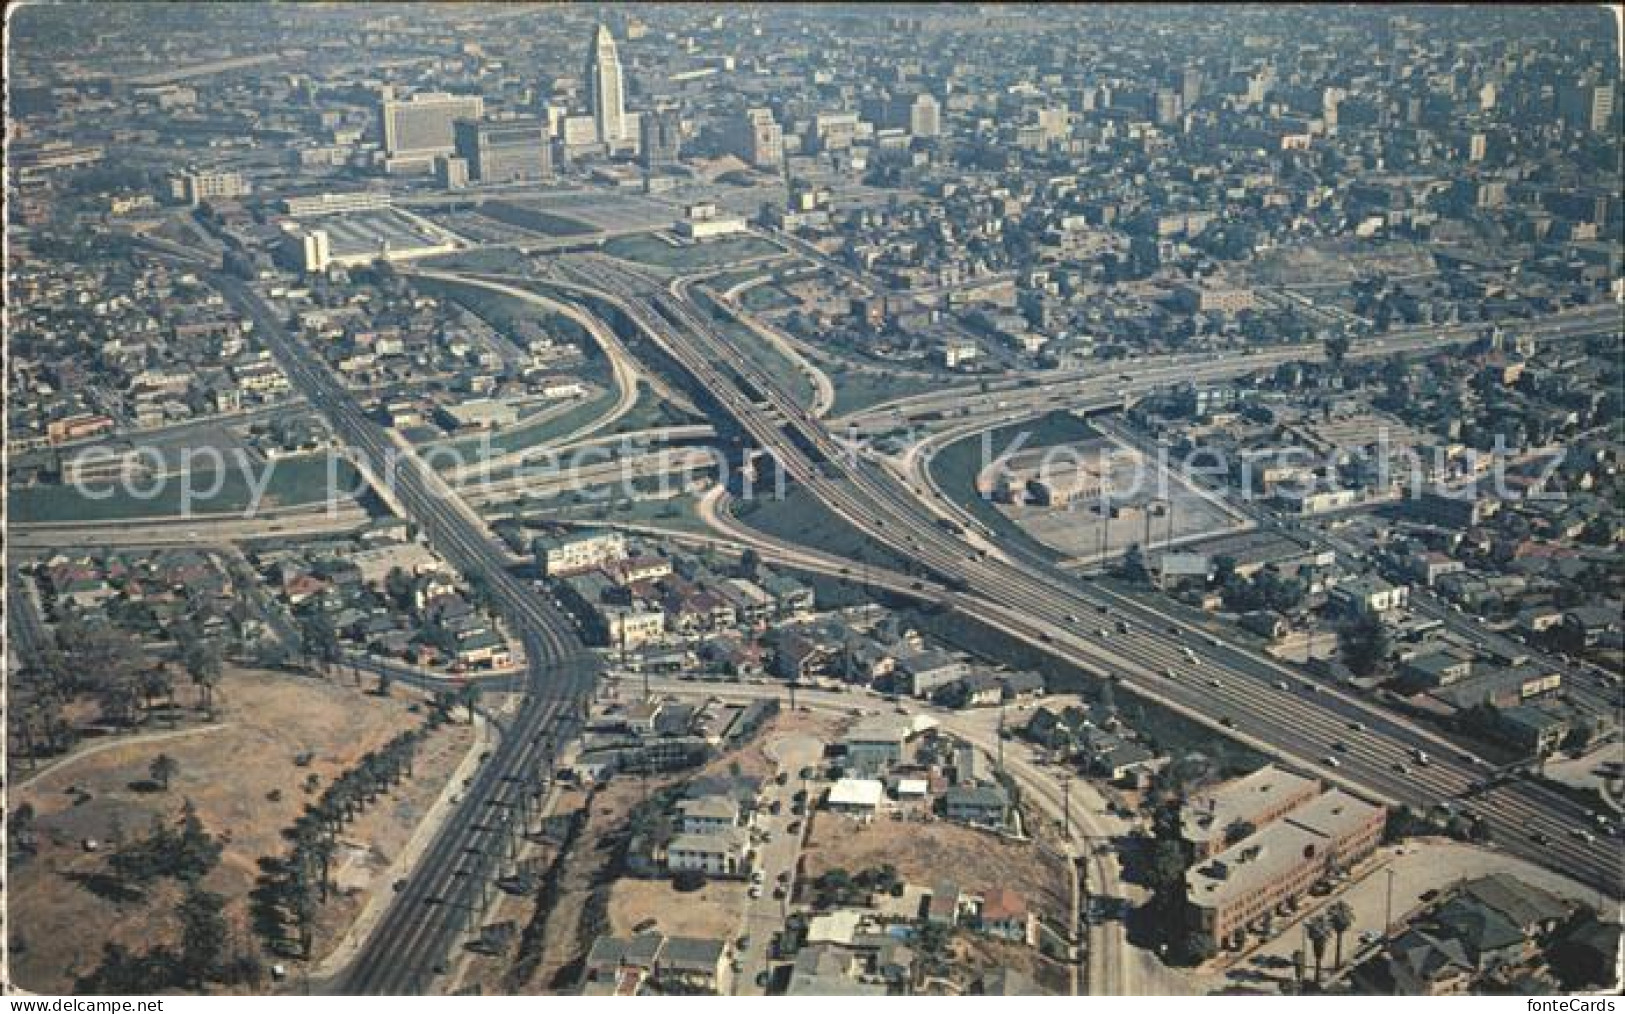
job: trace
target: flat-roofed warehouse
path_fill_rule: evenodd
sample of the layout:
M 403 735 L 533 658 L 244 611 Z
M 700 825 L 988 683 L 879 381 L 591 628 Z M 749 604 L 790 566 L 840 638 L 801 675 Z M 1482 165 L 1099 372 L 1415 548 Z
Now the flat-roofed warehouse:
M 1200 861 L 1187 872 L 1187 900 L 1194 926 L 1221 944 L 1236 937 L 1258 920 L 1307 894 L 1314 884 L 1332 872 L 1346 870 L 1376 850 L 1387 822 L 1385 809 L 1334 788 L 1295 809 L 1216 855 Z
M 1226 838 L 1237 825 L 1250 825 L 1254 830 L 1274 820 L 1315 796 L 1320 790 L 1319 781 L 1272 765 L 1267 765 L 1248 775 L 1222 784 L 1190 800 L 1181 810 L 1181 835 L 1190 845 L 1194 856 L 1199 860 L 1226 847 Z
M 306 271 L 320 271 L 331 265 L 350 267 L 370 264 L 378 260 L 401 261 L 453 252 L 462 245 L 458 236 L 403 209 L 385 207 L 347 212 L 302 219 L 296 225 L 286 221 L 283 226 L 295 242 Z

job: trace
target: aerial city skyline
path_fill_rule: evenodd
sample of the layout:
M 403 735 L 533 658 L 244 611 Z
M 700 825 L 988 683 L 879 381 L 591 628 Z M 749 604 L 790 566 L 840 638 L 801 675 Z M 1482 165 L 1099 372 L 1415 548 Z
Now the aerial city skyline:
M 369 996 L 889 996 L 1294 996 L 1602 996 L 1619 989 L 1625 808 L 1621 308 L 1625 301 L 1618 10 L 1554 6 L 131 4 L 92 2 L 18 7 L 7 35 L 4 986 L 18 997 Z

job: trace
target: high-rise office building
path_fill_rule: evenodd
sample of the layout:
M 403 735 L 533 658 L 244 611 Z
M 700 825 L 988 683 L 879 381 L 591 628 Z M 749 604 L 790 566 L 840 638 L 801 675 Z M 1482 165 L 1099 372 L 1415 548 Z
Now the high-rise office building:
M 454 124 L 461 119 L 478 120 L 483 114 L 483 100 L 478 96 L 453 95 L 444 93 L 420 93 L 406 100 L 383 99 L 381 112 L 385 154 L 393 164 L 421 163 L 426 167 L 436 155 L 451 154 L 454 149 Z
M 1185 68 L 1182 73 L 1181 78 L 1180 95 L 1183 108 L 1188 109 L 1194 106 L 1201 96 L 1203 83 L 1203 76 L 1201 71 L 1195 68 Z
M 1598 133 L 1606 132 L 1611 125 L 1615 109 L 1615 87 L 1609 84 L 1581 83 L 1559 91 L 1559 113 L 1563 120 L 1573 128 Z
M 625 110 L 623 76 L 615 42 L 607 26 L 600 24 L 595 29 L 594 39 L 589 51 L 584 78 L 587 86 L 590 111 L 593 117 L 599 142 L 612 151 L 626 147 L 636 140 L 630 131 Z
M 301 263 L 304 270 L 312 273 L 324 271 L 332 260 L 330 236 L 326 230 L 317 229 L 304 233 L 300 238 Z
M 1180 94 L 1170 89 L 1159 89 L 1154 96 L 1154 111 L 1156 123 L 1162 126 L 1171 126 L 1178 122 L 1181 110 Z
M 917 97 L 910 108 L 909 121 L 910 132 L 914 137 L 933 138 L 941 135 L 940 107 L 936 99 L 928 93 L 923 93 Z
M 482 183 L 503 183 L 541 179 L 552 172 L 549 142 L 545 125 L 535 118 L 480 122 L 465 120 L 455 124 L 454 146 L 457 156 L 467 162 L 470 177 Z
M 646 112 L 640 116 L 640 153 L 645 167 L 678 162 L 681 150 L 681 118 L 676 110 L 666 109 Z
M 729 132 L 729 148 L 743 160 L 758 168 L 777 168 L 782 164 L 784 147 L 782 128 L 774 119 L 771 111 L 765 108 L 755 108 L 747 111 L 741 119 L 733 123 Z

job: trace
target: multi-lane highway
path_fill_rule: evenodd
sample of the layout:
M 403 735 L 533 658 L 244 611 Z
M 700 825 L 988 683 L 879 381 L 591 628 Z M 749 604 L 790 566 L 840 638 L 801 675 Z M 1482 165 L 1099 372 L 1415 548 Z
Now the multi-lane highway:
M 786 473 L 841 518 L 957 590 L 946 601 L 969 616 L 1017 634 L 1038 647 L 1121 681 L 1124 687 L 1260 748 L 1320 767 L 1324 774 L 1379 798 L 1420 808 L 1461 799 L 1490 773 L 1482 761 L 1430 732 L 1374 705 L 1305 679 L 1293 669 L 1211 637 L 1193 620 L 1108 588 L 1080 583 L 1018 547 L 972 541 L 947 529 L 911 488 L 882 469 L 851 454 L 819 421 L 799 407 L 784 385 L 730 345 L 729 335 L 686 299 L 681 281 L 665 289 L 638 273 L 599 258 L 575 272 L 577 282 L 615 303 L 688 371 L 748 438 L 775 455 Z M 1616 843 L 1579 837 L 1587 815 L 1575 802 L 1530 782 L 1515 781 L 1475 795 L 1469 805 L 1483 814 L 1504 846 L 1616 894 L 1621 870 Z M 1137 378 L 1094 382 L 1136 388 L 1147 381 Z M 1211 376 L 1223 376 L 1223 362 L 1211 364 Z M 1420 339 L 1407 339 L 1407 348 L 1428 348 Z M 1440 343 L 1458 342 L 1470 336 L 1449 334 Z M 1231 368 L 1256 369 L 1249 357 Z
M 329 987 L 334 992 L 399 994 L 429 992 L 450 950 L 478 915 L 492 879 L 500 875 L 521 828 L 519 812 L 523 800 L 536 797 L 559 742 L 569 734 L 595 681 L 599 662 L 583 646 L 569 621 L 508 571 L 508 558 L 444 482 L 374 423 L 324 363 L 287 333 L 279 319 L 252 289 L 237 279 L 215 273 L 210 279 L 234 306 L 254 321 L 255 329 L 310 405 L 324 414 L 366 471 L 388 483 L 390 497 L 420 528 L 434 549 L 466 575 L 482 580 L 503 618 L 522 640 L 529 666 L 524 699 L 504 738 L 479 769 L 466 793 L 354 960 Z

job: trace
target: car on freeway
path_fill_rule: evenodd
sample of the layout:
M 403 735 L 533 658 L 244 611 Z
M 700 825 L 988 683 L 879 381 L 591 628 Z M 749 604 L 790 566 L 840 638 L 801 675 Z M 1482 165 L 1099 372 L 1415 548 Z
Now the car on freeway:
M 1341 768 L 1341 761 L 1336 757 L 1331 755 L 1322 756 L 1322 763 L 1331 768 Z
M 1223 727 L 1229 729 L 1235 728 L 1235 722 L 1229 715 L 1220 717 L 1219 724 Z

